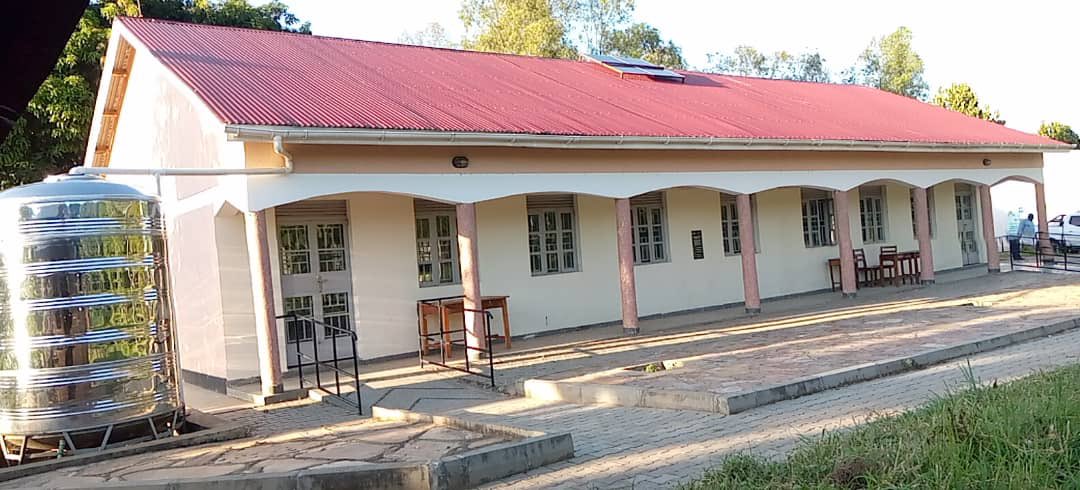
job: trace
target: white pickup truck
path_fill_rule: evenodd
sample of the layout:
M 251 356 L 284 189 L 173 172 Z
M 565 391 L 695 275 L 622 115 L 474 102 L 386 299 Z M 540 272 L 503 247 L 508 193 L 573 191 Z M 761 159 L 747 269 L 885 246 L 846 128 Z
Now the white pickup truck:
M 1048 221 L 1048 229 L 1051 242 L 1056 250 L 1060 250 L 1064 247 L 1068 247 L 1069 252 L 1080 248 L 1080 211 L 1075 213 L 1064 215 L 1059 215 Z

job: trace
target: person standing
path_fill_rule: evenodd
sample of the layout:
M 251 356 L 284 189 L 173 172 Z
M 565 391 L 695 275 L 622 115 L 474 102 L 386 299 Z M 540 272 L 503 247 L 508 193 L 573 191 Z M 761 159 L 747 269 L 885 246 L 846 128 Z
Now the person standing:
M 1036 234 L 1036 227 L 1033 221 L 1035 216 L 1032 214 L 1028 214 L 1027 219 L 1020 222 L 1018 232 L 1018 238 L 1019 244 L 1013 258 L 1017 260 L 1021 259 L 1020 254 L 1023 244 L 1030 240 L 1034 248 L 1037 247 Z
M 1020 220 L 1020 213 L 1022 213 L 1022 208 L 1020 208 L 1018 213 L 1011 210 L 1008 212 L 1006 236 L 1008 240 L 1010 255 L 1013 260 L 1020 260 L 1020 238 L 1019 234 Z

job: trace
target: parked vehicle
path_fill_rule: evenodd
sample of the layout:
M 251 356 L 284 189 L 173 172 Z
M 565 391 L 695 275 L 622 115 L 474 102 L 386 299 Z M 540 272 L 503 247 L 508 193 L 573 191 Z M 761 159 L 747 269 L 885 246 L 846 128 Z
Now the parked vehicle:
M 1048 226 L 1049 236 L 1052 244 L 1055 250 L 1061 250 L 1067 247 L 1069 252 L 1080 249 L 1080 210 L 1078 212 L 1066 215 L 1059 215 L 1049 221 Z

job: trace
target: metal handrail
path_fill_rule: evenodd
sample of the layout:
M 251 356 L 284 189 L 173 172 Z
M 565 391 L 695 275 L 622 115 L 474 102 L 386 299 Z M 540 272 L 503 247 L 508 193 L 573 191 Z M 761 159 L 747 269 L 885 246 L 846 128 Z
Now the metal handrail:
M 360 393 L 359 368 L 359 360 L 357 350 L 358 336 L 356 332 L 350 329 L 345 329 L 326 323 L 311 316 L 297 313 L 289 313 L 275 317 L 279 319 L 301 320 L 311 322 L 314 328 L 321 327 L 335 332 L 331 339 L 333 359 L 326 361 L 319 359 L 319 347 L 314 335 L 309 339 L 297 339 L 288 343 L 295 343 L 299 386 L 302 390 L 304 383 L 304 366 L 315 366 L 315 388 L 320 390 L 329 395 L 336 396 L 347 403 L 352 404 L 347 397 L 342 396 L 340 375 L 352 375 L 354 383 L 354 390 L 358 414 L 362 415 L 362 403 Z M 338 357 L 337 340 L 341 335 L 351 337 L 352 355 L 346 359 Z M 323 367 L 331 369 L 334 375 L 334 392 L 323 386 L 320 370 Z M 353 373 L 341 369 L 339 362 L 343 360 L 352 360 Z M 301 347 L 303 342 L 311 342 L 313 357 L 303 353 Z M 313 362 L 304 363 L 304 358 Z
M 492 388 L 496 387 L 490 324 L 493 318 L 493 313 L 484 309 L 462 308 L 463 312 L 484 314 L 483 325 L 483 335 L 486 348 L 469 345 L 467 338 L 470 334 L 465 327 L 452 330 L 447 328 L 443 323 L 443 316 L 439 316 L 439 328 L 437 332 L 425 334 L 422 330 L 423 314 L 420 308 L 421 303 L 442 308 L 444 301 L 462 299 L 464 296 L 447 296 L 422 300 L 417 301 L 417 329 L 419 341 L 419 353 L 420 367 L 424 367 L 425 363 L 461 372 L 486 378 Z M 445 344 L 462 346 L 466 351 L 464 362 L 464 369 L 450 363 L 446 356 Z M 450 339 L 440 341 L 440 361 L 426 360 L 424 351 L 432 337 L 441 337 L 445 335 Z M 488 367 L 486 372 L 473 370 L 468 351 L 477 351 L 486 356 Z M 458 340 L 453 340 L 453 334 L 461 333 L 465 338 Z
M 1076 263 L 1080 254 L 1074 253 L 1070 256 L 1070 243 L 1080 243 L 1080 235 L 1075 234 L 1043 232 L 1039 231 L 1033 236 L 1023 237 L 1015 235 L 1004 235 L 997 238 L 1003 246 L 1000 250 L 1009 252 L 1009 262 L 1012 269 L 1022 268 L 1026 269 L 1051 270 L 1074 272 L 1080 271 L 1080 263 Z M 1017 255 L 1033 255 L 1035 260 L 1034 264 L 1016 262 L 1015 258 L 1011 252 L 1011 244 L 1013 240 L 1017 240 Z M 1024 246 L 1031 246 L 1034 253 L 1025 253 Z

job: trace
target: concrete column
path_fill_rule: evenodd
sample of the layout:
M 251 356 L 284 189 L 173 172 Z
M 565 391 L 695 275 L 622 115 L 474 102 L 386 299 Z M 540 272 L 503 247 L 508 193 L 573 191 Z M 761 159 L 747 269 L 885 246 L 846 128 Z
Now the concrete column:
M 930 232 L 929 213 L 927 194 L 927 189 L 919 187 L 915 187 L 913 191 L 914 197 L 915 224 L 917 232 L 918 244 L 920 255 L 920 282 L 923 284 L 931 284 L 935 282 L 934 264 Z
M 1043 183 L 1035 183 L 1036 211 L 1037 226 L 1039 233 L 1038 244 L 1043 254 L 1052 256 L 1046 258 L 1047 261 L 1052 261 L 1053 248 L 1049 240 L 1049 231 L 1045 197 L 1045 188 Z
M 990 186 L 984 185 L 979 185 L 978 190 L 980 201 L 980 205 L 983 236 L 985 244 L 987 265 L 989 273 L 996 273 L 1000 272 L 1000 258 L 997 240 L 995 236 L 992 201 L 991 197 Z
M 262 395 L 267 396 L 283 392 L 277 321 L 275 309 L 270 257 L 265 211 L 244 212 L 249 266 L 251 280 Z
M 736 200 L 740 237 L 740 252 L 741 258 L 745 308 L 747 313 L 756 314 L 761 312 L 761 305 L 755 251 L 754 225 L 752 217 L 751 199 L 749 194 L 738 194 Z
M 841 283 L 843 296 L 849 298 L 855 297 L 857 293 L 856 271 L 851 237 L 850 214 L 848 196 L 848 191 L 834 191 L 834 206 L 836 226 L 837 242 L 838 242 L 841 267 Z
M 618 260 L 619 268 L 623 327 L 623 334 L 628 335 L 635 335 L 639 332 L 633 250 L 630 203 L 628 199 L 616 199 L 616 213 Z
M 456 206 L 459 258 L 464 299 L 463 305 L 466 310 L 480 310 L 482 306 L 478 257 L 475 203 L 463 203 Z M 464 315 L 467 345 L 473 347 L 486 347 L 485 339 L 484 318 L 483 313 L 465 311 Z M 470 359 L 480 359 L 480 351 L 468 350 L 467 354 Z

